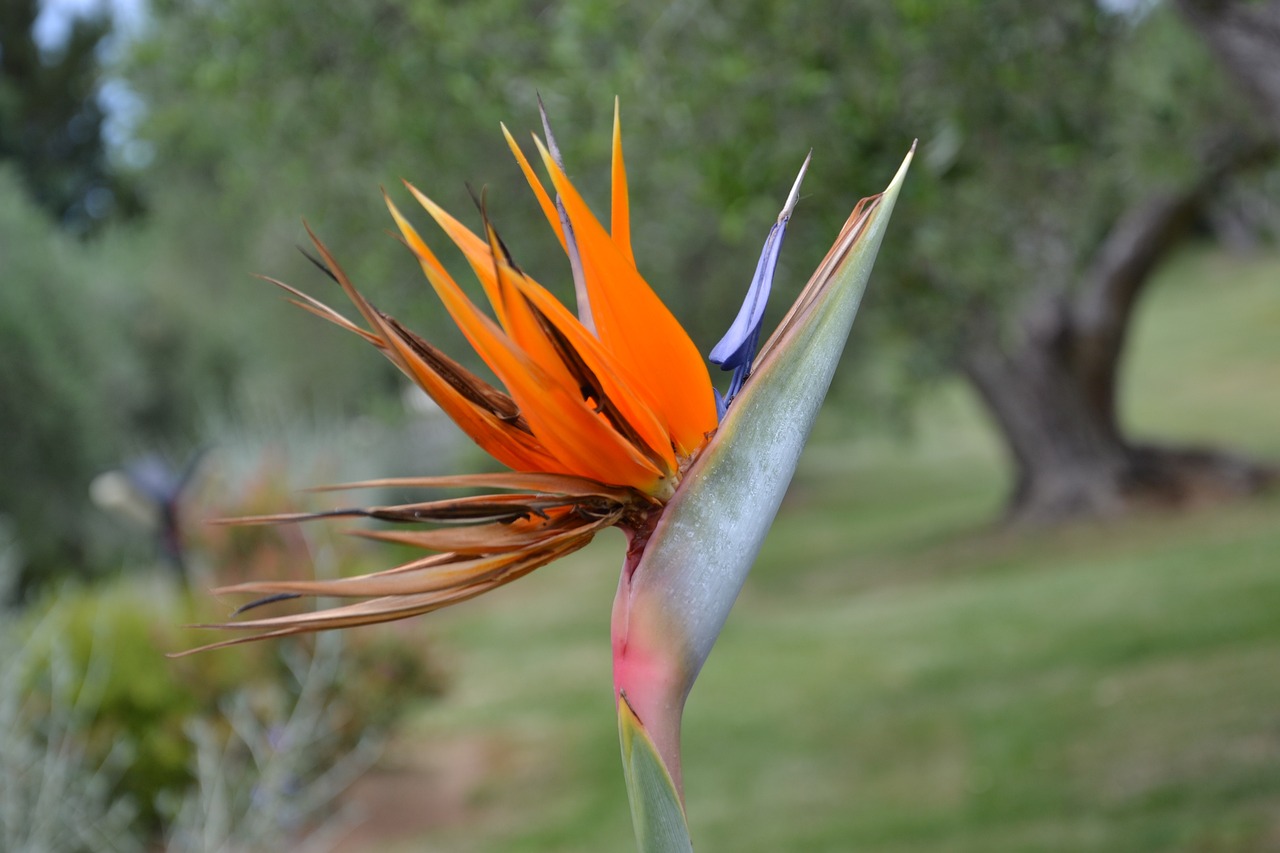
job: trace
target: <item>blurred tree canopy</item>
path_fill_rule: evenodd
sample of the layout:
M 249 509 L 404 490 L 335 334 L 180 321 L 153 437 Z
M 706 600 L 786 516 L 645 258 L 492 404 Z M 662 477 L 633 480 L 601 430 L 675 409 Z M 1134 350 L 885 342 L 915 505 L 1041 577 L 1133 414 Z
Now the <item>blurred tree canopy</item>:
M 148 113 L 134 133 L 154 156 L 136 175 L 150 215 L 75 245 L 37 222 L 27 195 L 68 223 L 112 180 L 96 94 L 104 21 L 79 21 L 61 52 L 41 52 L 31 38 L 34 2 L 6 3 L 0 43 L 0 153 L 17 167 L 0 183 L 7 353 L 0 368 L 0 402 L 12 423 L 0 509 L 18 520 L 30 552 L 74 561 L 88 477 L 144 449 L 202 445 L 211 411 L 247 419 L 316 412 L 342 416 L 395 411 L 399 377 L 362 345 L 276 299 L 251 273 L 269 273 L 328 298 L 337 295 L 296 251 L 305 214 L 372 297 L 464 359 L 468 348 L 424 286 L 413 260 L 389 241 L 378 185 L 403 199 L 403 176 L 464 217 L 471 205 L 464 182 L 489 189 L 489 208 L 521 265 L 569 299 L 567 267 L 496 127 L 504 120 L 520 140 L 538 126 L 537 95 L 545 100 L 570 172 L 601 211 L 606 198 L 612 97 L 621 96 L 639 267 L 707 349 L 725 329 L 748 282 L 762 241 L 807 150 L 816 155 L 779 269 L 776 318 L 820 258 L 858 197 L 882 187 L 915 137 L 922 144 L 852 348 L 886 353 L 842 375 L 866 411 L 899 402 L 912 381 L 960 370 L 986 401 L 1019 472 L 1013 508 L 1040 517 L 1113 510 L 1142 488 L 1176 498 L 1186 466 L 1215 469 L 1220 455 L 1139 445 L 1126 437 L 1116 403 L 1125 332 L 1143 285 L 1234 175 L 1274 153 L 1242 99 L 1189 28 L 1164 4 L 1140 15 L 1110 13 L 1093 2 L 866 0 L 684 2 L 620 7 L 597 0 L 549 2 L 408 0 L 285 2 L 281 0 L 154 0 L 145 26 L 107 70 L 138 94 Z M 1257 469 L 1230 458 L 1222 476 L 1252 489 Z
M 439 2 L 318 3 L 302 10 L 289 3 L 219 0 L 207 3 L 157 2 L 151 36 L 136 49 L 128 77 L 151 107 L 145 135 L 155 143 L 154 186 L 197 180 L 213 202 L 202 213 L 263 226 L 257 217 L 312 218 L 370 274 L 410 269 L 387 260 L 376 187 L 409 178 L 455 210 L 470 207 L 462 182 L 493 185 L 495 211 L 505 232 L 520 232 L 533 208 L 496 128 L 504 119 L 520 139 L 536 124 L 535 96 L 542 92 L 573 174 L 598 198 L 604 197 L 611 98 L 621 95 L 643 268 L 663 294 L 685 308 L 703 339 L 718 334 L 754 264 L 754 253 L 807 149 L 815 148 L 815 163 L 786 257 L 794 283 L 820 258 L 856 197 L 881 185 L 916 136 L 922 139 L 925 169 L 910 184 L 912 222 L 886 254 L 896 284 L 880 297 L 901 303 L 912 332 L 942 353 L 957 335 L 956 306 L 975 297 L 1001 303 L 1032 279 L 1067 278 L 1083 247 L 1098 240 L 1123 199 L 1194 168 L 1198 136 L 1232 114 L 1233 103 L 1195 42 L 1160 13 L 1141 23 L 1101 11 L 1093 3 L 957 2 L 684 3 L 622 10 L 591 0 L 534 5 L 488 0 L 461 5 Z M 546 263 L 554 254 L 544 234 L 515 249 Z
M 152 110 L 144 132 L 156 146 L 155 193 L 178 185 L 202 198 L 201 218 L 245 235 L 239 245 L 272 272 L 306 282 L 301 264 L 263 246 L 298 230 L 287 222 L 304 210 L 376 297 L 459 352 L 457 336 L 442 323 L 403 253 L 389 252 L 374 223 L 385 221 L 373 187 L 409 177 L 452 210 L 468 209 L 462 180 L 491 186 L 491 209 L 522 264 L 550 283 L 567 278 L 553 241 L 528 233 L 540 221 L 495 127 L 503 119 L 516 131 L 536 126 L 535 94 L 546 101 L 570 170 L 592 198 L 604 199 L 611 98 L 621 95 L 641 269 L 705 345 L 721 332 L 752 270 L 758 245 L 807 149 L 816 154 L 780 271 L 781 292 L 792 293 L 823 253 L 856 198 L 882 185 L 916 136 L 924 146 L 887 244 L 859 338 L 902 351 L 909 375 L 962 369 L 988 403 L 1020 473 L 1013 507 L 1041 517 L 1113 510 L 1144 477 L 1175 498 L 1182 461 L 1131 445 L 1117 417 L 1118 366 L 1136 294 L 1226 180 L 1263 156 L 1249 112 L 1192 34 L 1166 9 L 1120 15 L 1092 2 L 1032 3 L 1010 0 L 713 3 L 706 0 L 621 8 L 595 0 L 525 4 L 504 0 L 297 4 L 251 0 L 157 2 L 151 35 L 138 45 L 127 73 Z M 343 351 L 328 387 L 336 396 L 370 384 Z M 881 388 L 901 387 L 901 369 Z
M 1239 95 L 1192 32 L 1164 5 L 1139 16 L 1110 13 L 1091 2 L 1031 3 L 1014 0 L 680 3 L 620 8 L 597 0 L 524 4 L 508 0 L 285 3 L 256 0 L 156 1 L 146 26 L 113 69 L 147 104 L 147 121 L 135 131 L 155 155 L 137 177 L 152 216 L 77 247 L 36 223 L 25 193 L 68 223 L 109 176 L 94 88 L 103 22 L 80 22 L 60 54 L 42 54 L 31 40 L 32 3 L 5 5 L 0 143 L 17 168 L 0 188 L 7 279 L 1 401 L 12 422 L 1 506 L 44 562 L 80 558 L 87 477 L 147 447 L 197 445 L 209 412 L 385 412 L 400 380 L 360 343 L 271 298 L 249 273 L 261 271 L 335 295 L 294 249 L 306 214 L 372 296 L 464 358 L 467 348 L 429 296 L 411 258 L 382 235 L 389 223 L 375 189 L 408 177 L 459 214 L 470 208 L 464 181 L 490 188 L 490 209 L 521 264 L 568 297 L 566 266 L 496 128 L 505 119 L 519 138 L 537 125 L 536 96 L 546 101 L 571 173 L 596 202 L 605 200 L 612 96 L 621 95 L 640 267 L 705 348 L 723 331 L 752 272 L 759 246 L 807 149 L 816 155 L 779 271 L 777 317 L 860 196 L 882 186 L 916 136 L 923 144 L 854 344 L 892 354 L 844 377 L 865 402 L 893 402 L 908 379 L 960 370 L 985 400 L 1019 471 L 1013 509 L 1037 518 L 1115 510 L 1135 495 L 1176 499 L 1192 477 L 1245 491 L 1260 484 L 1264 470 L 1215 451 L 1142 445 L 1127 438 L 1116 406 L 1126 329 L 1149 276 L 1235 174 L 1275 152 Z
M 81 245 L 49 225 L 47 215 L 28 199 L 23 184 L 11 169 L 0 169 L 0 253 L 6 285 L 0 288 L 0 339 L 5 343 L 0 365 L 0 410 L 3 414 L 4 440 L 0 445 L 0 510 L 10 516 L 20 534 L 25 560 L 36 567 L 75 565 L 83 561 L 88 510 L 88 479 L 112 461 L 113 446 L 122 436 L 127 412 L 143 385 L 134 383 L 136 364 L 116 333 L 97 334 L 98 328 L 122 328 L 121 318 Z

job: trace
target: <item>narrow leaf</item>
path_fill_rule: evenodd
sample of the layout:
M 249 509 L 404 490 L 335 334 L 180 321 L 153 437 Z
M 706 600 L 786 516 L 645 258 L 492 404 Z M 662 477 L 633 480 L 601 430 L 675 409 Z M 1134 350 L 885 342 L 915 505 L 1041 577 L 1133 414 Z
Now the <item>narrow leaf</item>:
M 673 780 L 648 733 L 623 696 L 618 701 L 619 726 L 624 770 L 639 853 L 691 853 L 692 847 L 682 802 Z

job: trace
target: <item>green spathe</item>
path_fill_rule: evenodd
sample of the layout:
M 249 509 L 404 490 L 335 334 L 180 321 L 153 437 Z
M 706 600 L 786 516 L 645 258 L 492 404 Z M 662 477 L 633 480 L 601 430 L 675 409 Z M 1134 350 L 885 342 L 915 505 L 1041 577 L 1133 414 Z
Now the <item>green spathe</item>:
M 615 685 L 624 701 L 618 701 L 624 758 L 638 841 L 642 851 L 689 850 L 687 837 L 656 845 L 658 839 L 671 837 L 667 820 L 680 805 L 679 723 L 684 701 L 725 622 L 785 494 L 844 347 L 911 157 L 909 153 L 887 190 L 856 208 L 836 243 L 768 344 L 754 374 L 734 401 L 714 437 L 685 476 L 652 532 L 633 571 L 624 574 L 614 609 Z M 671 786 L 654 785 L 637 746 L 636 726 L 644 733 L 644 751 L 655 750 Z M 645 661 L 645 666 L 628 666 L 628 660 Z

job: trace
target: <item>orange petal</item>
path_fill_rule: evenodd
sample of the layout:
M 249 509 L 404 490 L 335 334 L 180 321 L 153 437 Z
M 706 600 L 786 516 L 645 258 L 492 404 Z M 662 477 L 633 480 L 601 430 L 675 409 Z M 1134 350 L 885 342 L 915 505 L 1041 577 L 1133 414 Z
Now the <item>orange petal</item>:
M 595 399 L 594 410 L 633 447 L 666 476 L 678 471 L 668 434 L 651 410 L 635 395 L 599 342 L 546 291 L 498 258 L 502 251 L 492 226 L 487 224 L 493 268 L 513 337 L 521 348 L 549 371 L 564 388 L 577 388 L 579 399 L 588 393 Z M 559 315 L 560 323 L 555 322 L 519 289 L 523 284 L 548 296 L 547 307 Z
M 554 467 L 554 461 L 534 436 L 517 429 L 487 409 L 477 405 L 453 386 L 414 349 L 411 343 L 384 324 L 380 330 L 396 356 L 394 360 L 440 407 L 451 420 L 480 447 L 503 464 L 516 470 L 547 470 L 549 466 Z
M 611 205 L 611 236 L 625 259 L 634 267 L 635 263 L 631 246 L 629 214 L 629 199 L 621 136 L 619 99 L 615 96 L 615 111 L 613 129 L 611 179 L 612 186 Z
M 662 484 L 662 474 L 631 445 L 583 404 L 576 388 L 569 389 L 557 384 L 544 368 L 518 348 L 494 323 L 471 303 L 409 223 L 388 200 L 388 206 L 408 245 L 417 255 L 425 275 L 472 346 L 505 385 L 529 423 L 536 438 L 560 463 L 555 472 L 581 475 L 612 484 L 630 485 L 652 494 L 671 488 Z
M 595 334 L 595 326 L 578 249 L 571 229 L 566 233 L 566 223 L 567 215 L 562 219 L 559 204 L 553 204 L 545 189 L 519 147 L 503 125 L 504 135 L 526 178 L 538 199 L 540 205 L 569 259 L 574 281 L 579 319 L 591 333 Z
M 446 234 L 462 252 L 482 285 L 502 327 L 511 334 L 498 288 L 489 244 L 471 231 L 409 182 L 405 181 L 405 185 L 419 203 L 431 216 Z
M 650 450 L 658 455 L 669 472 L 677 469 L 668 429 L 632 388 L 638 383 L 626 378 L 629 372 L 600 343 L 551 293 L 521 272 L 509 266 L 500 253 L 410 184 L 406 183 L 413 195 L 462 251 L 484 286 L 502 325 L 518 346 L 546 369 L 559 374 L 558 380 L 568 388 L 572 379 L 556 369 L 555 354 L 547 350 L 545 337 L 539 327 L 525 316 L 518 322 L 513 322 L 511 311 L 528 313 L 521 299 L 508 308 L 505 303 L 512 297 L 504 292 L 504 279 L 519 288 L 573 345 L 602 386 L 601 390 L 613 401 Z
M 615 356 L 629 365 L 656 413 L 666 421 L 678 451 L 685 456 L 692 455 L 715 428 L 717 419 L 710 377 L 701 354 L 678 322 L 623 254 L 540 142 L 538 148 L 572 223 L 583 260 L 592 313 L 602 340 Z
M 547 290 L 528 277 L 515 279 L 516 285 L 524 296 L 552 323 L 578 353 L 600 383 L 602 391 L 617 407 L 646 445 L 661 458 L 668 469 L 674 471 L 677 467 L 669 428 L 656 414 L 642 395 L 641 385 L 634 377 L 629 367 L 607 350 L 602 342 L 585 328 L 572 313 Z
M 557 209 L 540 180 L 518 145 L 506 127 L 502 124 L 502 130 L 509 147 L 516 159 L 526 179 L 534 193 L 544 214 L 561 243 L 563 248 L 567 253 L 568 249 Z

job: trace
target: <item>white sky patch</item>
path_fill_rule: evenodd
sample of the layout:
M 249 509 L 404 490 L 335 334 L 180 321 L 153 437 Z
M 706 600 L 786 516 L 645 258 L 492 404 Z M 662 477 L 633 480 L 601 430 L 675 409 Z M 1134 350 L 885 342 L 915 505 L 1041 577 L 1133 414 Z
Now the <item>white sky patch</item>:
M 145 0 L 44 0 L 33 28 L 34 37 L 41 50 L 56 51 L 66 42 L 77 18 L 93 16 L 109 10 L 113 19 L 113 31 L 101 47 L 101 58 L 107 62 L 121 40 L 127 40 L 142 27 L 146 13 Z M 149 144 L 135 138 L 134 130 L 145 113 L 145 106 L 141 98 L 120 78 L 108 76 L 103 82 L 98 93 L 98 101 L 106 115 L 103 126 L 103 137 L 108 147 L 128 167 L 141 168 L 150 160 L 153 153 Z
M 34 25 L 34 36 L 38 45 L 45 50 L 56 49 L 63 44 L 69 35 L 74 21 L 78 17 L 91 16 L 104 10 L 110 10 L 113 15 L 117 32 L 128 34 L 141 24 L 145 14 L 145 0 L 43 0 L 40 13 Z
M 1106 12 L 1131 16 L 1136 18 L 1140 18 L 1156 6 L 1161 0 L 1097 0 L 1097 5 Z

